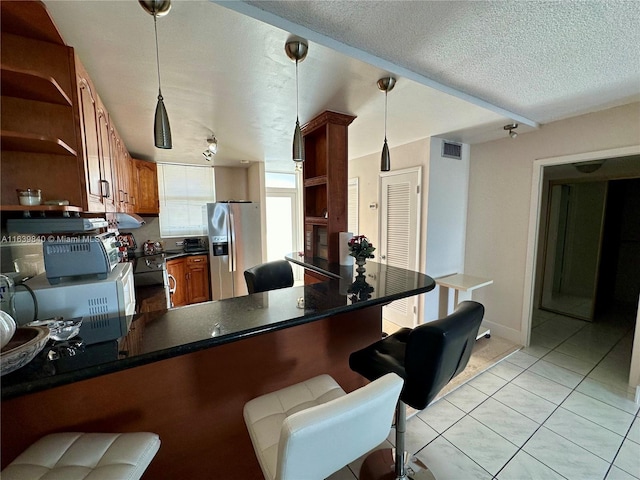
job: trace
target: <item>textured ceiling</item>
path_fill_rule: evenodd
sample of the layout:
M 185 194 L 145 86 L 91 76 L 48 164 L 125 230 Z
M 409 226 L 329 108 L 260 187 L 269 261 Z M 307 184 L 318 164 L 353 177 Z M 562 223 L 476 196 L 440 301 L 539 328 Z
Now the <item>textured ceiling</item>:
M 405 68 L 424 77 L 486 101 L 539 123 L 544 123 L 632 101 L 640 96 L 640 5 L 638 1 L 380 1 L 261 1 L 246 3 Z
M 238 166 L 241 160 L 266 162 L 268 171 L 292 171 L 291 142 L 296 110 L 294 64 L 284 55 L 284 44 L 291 32 L 307 37 L 310 44 L 308 57 L 300 66 L 300 120 L 302 124 L 327 108 L 358 116 L 349 128 L 349 158 L 381 151 L 384 116 L 384 96 L 376 87 L 376 79 L 392 73 L 398 77 L 397 87 L 389 94 L 388 139 L 392 147 L 434 135 L 472 144 L 506 136 L 501 126 L 517 120 L 520 134 L 535 129 L 539 124 L 640 99 L 640 2 L 431 2 L 299 1 L 222 2 L 174 0 L 171 12 L 158 20 L 162 90 L 171 123 L 174 147 L 171 151 L 153 148 L 152 129 L 157 90 L 153 19 L 133 0 L 74 1 L 44 0 L 65 41 L 74 47 L 93 79 L 129 150 L 136 156 L 161 162 L 207 164 L 202 155 L 207 137 L 213 130 L 220 141 L 214 165 Z

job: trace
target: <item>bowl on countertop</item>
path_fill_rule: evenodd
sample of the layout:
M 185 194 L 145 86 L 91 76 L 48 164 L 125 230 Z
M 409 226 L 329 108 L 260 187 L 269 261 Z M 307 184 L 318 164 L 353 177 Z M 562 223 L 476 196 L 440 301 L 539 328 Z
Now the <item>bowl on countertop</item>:
M 37 327 L 23 327 L 17 328 L 14 335 L 4 348 L 0 352 L 0 375 L 4 375 L 12 372 L 26 365 L 43 349 L 49 338 L 49 329 L 46 327 L 39 326 Z

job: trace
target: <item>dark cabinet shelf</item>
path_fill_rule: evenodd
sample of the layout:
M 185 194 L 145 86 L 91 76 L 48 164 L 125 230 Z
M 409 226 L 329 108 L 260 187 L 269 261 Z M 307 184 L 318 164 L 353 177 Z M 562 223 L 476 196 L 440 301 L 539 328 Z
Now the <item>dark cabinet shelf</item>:
M 2 151 L 14 151 L 34 153 L 62 155 L 75 157 L 77 155 L 76 151 L 59 138 L 55 138 L 50 136 L 19 132 L 2 130 L 0 136 L 2 143 Z
M 304 180 L 304 186 L 307 187 L 311 187 L 315 186 L 326 185 L 327 183 L 327 177 L 328 176 L 325 175 L 321 176 L 310 178 Z
M 339 262 L 338 232 L 347 231 L 347 178 L 348 174 L 347 157 L 348 136 L 347 131 L 348 126 L 356 117 L 326 110 L 302 127 L 305 145 L 305 158 L 303 174 L 305 227 L 304 232 L 305 256 L 320 258 L 331 263 Z
M 2 65 L 0 73 L 1 83 L 2 95 L 63 105 L 68 106 L 72 106 L 72 101 L 53 77 L 43 75 L 35 71 L 28 70 Z

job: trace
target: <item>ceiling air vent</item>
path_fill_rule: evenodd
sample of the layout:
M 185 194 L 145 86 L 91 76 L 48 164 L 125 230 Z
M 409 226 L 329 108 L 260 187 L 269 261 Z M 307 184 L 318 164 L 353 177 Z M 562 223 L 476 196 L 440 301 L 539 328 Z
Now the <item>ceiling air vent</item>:
M 443 141 L 442 146 L 442 157 L 452 158 L 460 160 L 462 158 L 461 155 L 462 146 L 461 144 L 445 141 Z

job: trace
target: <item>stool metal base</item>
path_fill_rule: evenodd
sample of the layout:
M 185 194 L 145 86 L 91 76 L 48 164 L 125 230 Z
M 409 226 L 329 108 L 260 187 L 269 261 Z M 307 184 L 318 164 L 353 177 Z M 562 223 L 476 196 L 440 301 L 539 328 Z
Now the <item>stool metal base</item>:
M 395 455 L 396 449 L 385 449 L 377 450 L 368 455 L 363 463 L 360 471 L 359 480 L 436 480 L 433 474 L 416 456 L 410 458 L 406 451 L 404 455 L 405 465 L 405 476 L 398 478 L 395 474 Z

